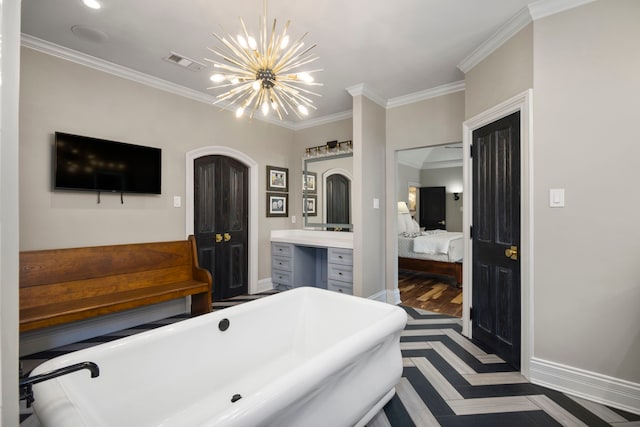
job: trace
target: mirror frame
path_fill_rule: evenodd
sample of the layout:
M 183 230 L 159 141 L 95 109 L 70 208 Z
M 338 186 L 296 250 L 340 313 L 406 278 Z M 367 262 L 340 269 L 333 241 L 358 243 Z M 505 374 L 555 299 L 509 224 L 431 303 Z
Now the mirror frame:
M 303 226 L 306 227 L 336 228 L 346 229 L 352 232 L 353 230 L 353 224 L 345 224 L 323 223 L 315 223 L 309 222 L 309 217 L 307 213 L 303 211 Z M 305 177 L 308 172 L 307 164 L 310 163 L 349 157 L 353 157 L 353 152 L 330 155 L 329 156 L 306 158 L 303 159 L 304 166 L 303 167 L 303 175 Z M 302 194 L 302 200 L 305 200 L 308 194 L 311 195 L 307 191 L 303 189 Z M 351 201 L 351 193 L 350 195 L 350 203 Z M 323 191 L 325 190 L 323 185 Z

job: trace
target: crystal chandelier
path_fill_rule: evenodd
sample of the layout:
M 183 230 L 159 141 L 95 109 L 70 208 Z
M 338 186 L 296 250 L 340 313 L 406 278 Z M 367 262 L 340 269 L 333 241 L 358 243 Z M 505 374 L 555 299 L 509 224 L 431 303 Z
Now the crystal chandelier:
M 301 86 L 323 85 L 315 82 L 311 74 L 323 70 L 295 71 L 319 58 L 308 53 L 314 48 L 315 44 L 305 49 L 303 41 L 306 33 L 289 46 L 290 37 L 287 31 L 290 21 L 285 26 L 281 34 L 276 34 L 276 22 L 275 18 L 269 35 L 267 25 L 267 0 L 264 0 L 264 8 L 260 23 L 259 34 L 257 39 L 248 32 L 242 18 L 240 18 L 242 32 L 235 38 L 229 34 L 227 38 L 213 34 L 222 44 L 225 49 L 219 50 L 208 48 L 225 62 L 208 59 L 218 71 L 209 78 L 217 85 L 209 88 L 229 88 L 226 92 L 218 95 L 215 103 L 226 102 L 228 106 L 237 105 L 236 117 L 242 117 L 246 109 L 251 110 L 250 119 L 259 108 L 264 116 L 268 115 L 271 110 L 276 112 L 280 120 L 291 111 L 301 119 L 308 114 L 310 108 L 316 109 L 309 95 L 321 96 Z

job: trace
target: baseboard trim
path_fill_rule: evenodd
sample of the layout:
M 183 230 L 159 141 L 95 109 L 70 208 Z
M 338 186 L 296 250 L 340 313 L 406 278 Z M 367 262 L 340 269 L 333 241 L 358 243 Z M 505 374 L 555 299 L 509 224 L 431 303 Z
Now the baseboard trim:
M 387 302 L 387 292 L 388 291 L 384 290 L 382 291 L 381 291 L 368 297 L 368 299 L 370 299 L 382 302 Z
M 255 293 L 259 293 L 267 291 L 273 290 L 274 288 L 271 278 L 265 278 L 267 279 L 262 279 L 258 280 Z
M 398 305 L 402 303 L 399 288 L 396 288 L 392 290 L 387 290 L 387 302 L 392 303 L 390 304 Z
M 530 365 L 530 382 L 609 406 L 637 414 L 640 414 L 640 384 L 625 380 L 600 374 L 542 359 L 532 358 Z

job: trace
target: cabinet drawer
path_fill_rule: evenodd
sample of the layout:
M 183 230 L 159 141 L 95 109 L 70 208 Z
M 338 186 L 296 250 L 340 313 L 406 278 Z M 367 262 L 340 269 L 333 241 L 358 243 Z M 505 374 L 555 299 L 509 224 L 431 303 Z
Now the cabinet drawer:
M 292 258 L 277 256 L 273 256 L 272 259 L 272 269 L 275 269 L 287 271 L 291 272 L 292 270 Z
M 353 281 L 352 272 L 352 266 L 343 265 L 339 264 L 334 264 L 328 263 L 328 278 L 334 280 L 350 283 Z
M 272 283 L 280 285 L 283 285 L 291 287 L 293 286 L 292 274 L 291 272 L 274 269 L 272 271 Z
M 344 282 L 329 280 L 327 284 L 327 288 L 328 290 L 346 294 L 351 295 L 353 295 L 353 291 L 352 286 Z
M 333 263 L 347 265 L 353 265 L 353 252 L 351 249 L 335 248 L 330 247 L 328 250 L 328 263 Z
M 293 245 L 288 243 L 278 243 L 274 242 L 273 244 L 272 242 L 272 256 L 280 256 L 291 257 L 293 252 L 292 247 L 293 249 Z

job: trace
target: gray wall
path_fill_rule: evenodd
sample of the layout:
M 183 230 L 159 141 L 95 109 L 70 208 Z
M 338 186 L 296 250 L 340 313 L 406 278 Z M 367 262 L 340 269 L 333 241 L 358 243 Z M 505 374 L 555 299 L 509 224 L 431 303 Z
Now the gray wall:
M 465 117 L 470 118 L 479 113 L 533 86 L 533 24 L 530 24 L 506 42 L 488 57 L 465 74 Z
M 354 185 L 352 197 L 353 206 L 354 230 L 354 294 L 363 297 L 371 297 L 385 290 L 385 267 L 384 263 L 386 248 L 384 231 L 385 227 L 385 207 L 396 203 L 386 203 L 384 170 L 385 166 L 385 110 L 364 96 L 354 96 L 353 104 L 354 126 Z M 374 207 L 374 199 L 378 199 L 378 207 Z M 396 201 L 392 197 L 387 200 Z
M 534 340 L 536 357 L 638 383 L 640 379 L 640 265 L 638 261 L 640 254 L 640 192 L 634 189 L 640 167 L 640 140 L 637 127 L 640 108 L 640 51 L 637 44 L 640 39 L 640 2 L 634 0 L 596 1 L 535 22 L 533 42 L 534 50 L 534 137 L 535 241 Z M 550 188 L 565 188 L 566 208 L 549 208 L 548 200 Z
M 259 163 L 259 253 L 270 253 L 269 236 L 271 229 L 289 228 L 289 218 L 266 218 L 265 197 L 266 165 L 288 167 L 300 161 L 293 149 L 294 131 L 259 121 L 236 120 L 232 114 L 215 107 L 162 91 L 28 49 L 23 48 L 21 67 L 20 129 L 20 249 L 24 250 L 185 239 L 185 153 L 198 147 L 211 146 L 228 146 L 245 153 Z M 126 195 L 121 206 L 119 195 L 103 194 L 100 205 L 94 193 L 51 191 L 52 134 L 60 131 L 161 148 L 163 157 L 162 195 Z M 270 277 L 270 258 L 259 257 L 259 279 Z M 183 206 L 175 209 L 171 203 L 176 195 L 182 197 Z

